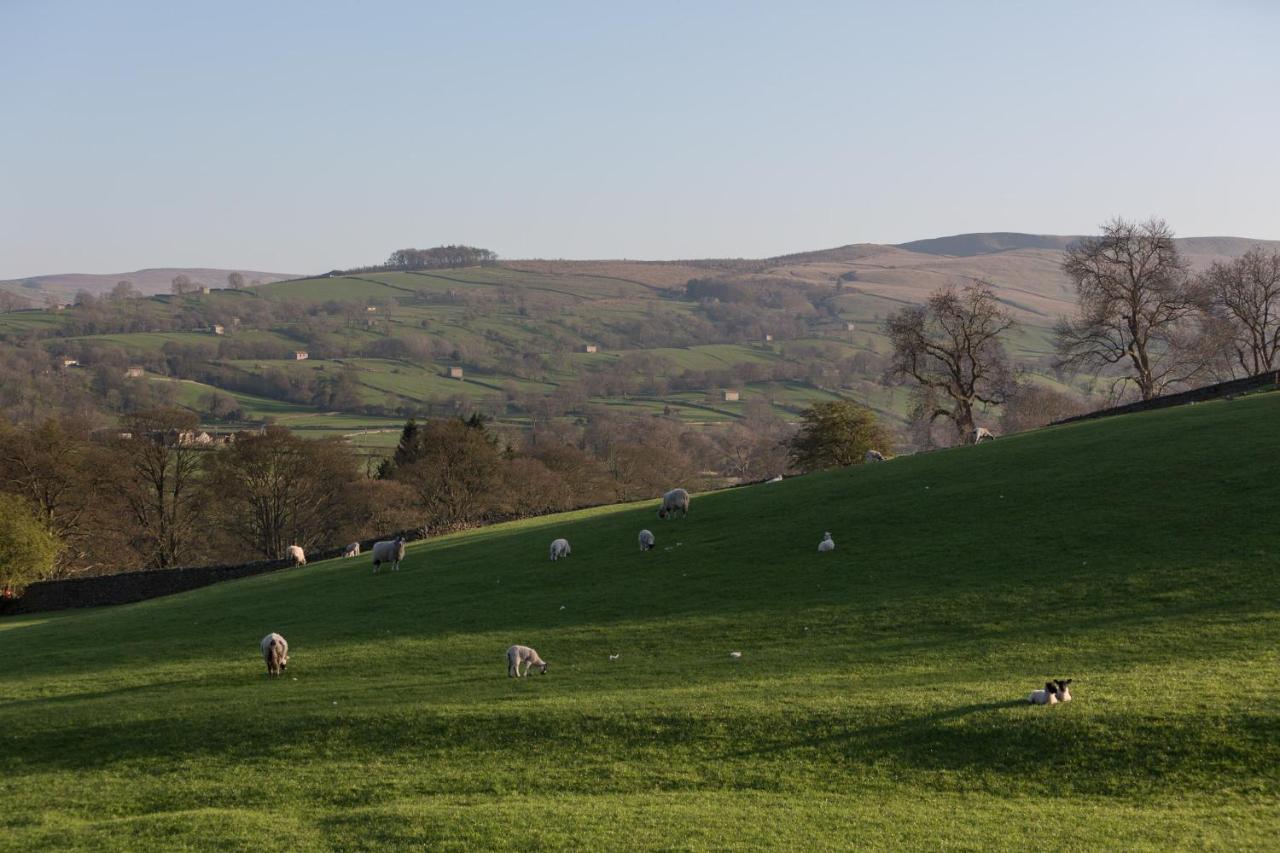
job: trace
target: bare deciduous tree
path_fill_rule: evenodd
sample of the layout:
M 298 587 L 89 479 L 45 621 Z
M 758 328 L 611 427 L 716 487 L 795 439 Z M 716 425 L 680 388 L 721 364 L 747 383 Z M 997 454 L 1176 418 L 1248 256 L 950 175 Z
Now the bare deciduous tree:
M 193 289 L 194 285 L 190 277 L 184 274 L 179 274 L 172 279 L 171 286 L 172 293 L 179 295 L 185 294 L 189 292 Z
M 948 286 L 934 293 L 924 305 L 903 308 L 888 318 L 886 328 L 894 348 L 893 373 L 917 382 L 917 412 L 929 424 L 942 417 L 952 423 L 959 437 L 966 437 L 974 429 L 974 409 L 981 404 L 1000 405 L 1013 381 L 1000 335 L 1013 326 L 1013 320 L 998 302 L 990 284 L 978 281 L 959 289 Z
M 245 279 L 242 273 L 238 272 L 232 272 L 228 274 L 227 279 L 229 288 L 235 290 L 240 290 L 244 288 L 245 284 Z
M 1228 263 L 1216 263 L 1201 276 L 1201 283 L 1211 299 L 1214 316 L 1226 324 L 1230 349 L 1236 365 L 1247 375 L 1255 375 L 1280 367 L 1280 249 L 1267 252 L 1256 245 L 1242 256 Z
M 120 494 L 128 509 L 131 533 L 149 568 L 168 568 L 191 556 L 199 515 L 198 479 L 201 466 L 200 453 L 186 437 L 197 426 L 198 420 L 193 414 L 182 410 L 161 409 L 136 413 L 123 420 L 124 431 L 116 446 L 122 468 L 119 483 Z
M 1075 284 L 1080 311 L 1074 319 L 1061 318 L 1055 330 L 1060 367 L 1093 369 L 1098 373 L 1113 367 L 1128 367 L 1128 372 L 1114 378 L 1113 393 L 1133 381 L 1144 400 L 1159 395 L 1166 387 L 1195 379 L 1207 370 L 1203 350 L 1198 347 L 1197 315 L 1208 307 L 1202 291 L 1188 275 L 1188 267 L 1177 251 L 1172 230 L 1162 219 L 1152 219 L 1141 224 L 1117 218 L 1103 226 L 1101 236 L 1086 238 L 1066 250 L 1061 267 Z

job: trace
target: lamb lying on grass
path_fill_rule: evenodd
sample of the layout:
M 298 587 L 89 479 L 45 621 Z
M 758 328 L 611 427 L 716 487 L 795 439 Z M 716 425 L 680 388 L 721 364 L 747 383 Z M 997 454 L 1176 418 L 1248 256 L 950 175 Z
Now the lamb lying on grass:
M 279 633 L 270 633 L 262 639 L 260 646 L 269 676 L 274 677 L 278 676 L 287 668 L 288 658 L 288 643 Z
M 818 547 L 818 553 L 824 553 L 834 551 L 835 545 L 830 532 L 825 532 L 823 540 L 820 543 Z
M 345 547 L 342 557 L 347 558 L 359 556 L 361 552 L 361 550 L 359 542 L 354 542 Z
M 571 552 L 569 542 L 563 538 L 558 538 L 553 540 L 550 546 L 550 561 L 556 561 L 562 558 L 567 558 Z
M 679 511 L 682 517 L 688 513 L 691 501 L 689 492 L 682 488 L 675 488 L 664 494 L 661 507 L 658 511 L 659 518 L 664 519 L 674 516 L 675 512 Z
M 647 551 L 653 549 L 655 545 L 655 538 L 652 532 L 647 529 L 640 530 L 638 538 L 640 551 Z
M 531 667 L 538 667 L 541 674 L 546 674 L 548 666 L 533 648 L 517 644 L 509 647 L 506 652 L 508 664 L 508 677 L 526 677 Z M 522 675 L 520 669 L 522 662 L 526 666 Z
M 375 543 L 372 549 L 374 573 L 379 572 L 381 563 L 392 563 L 392 571 L 398 571 L 405 554 L 405 540 L 402 535 L 393 540 L 385 540 Z
M 1058 701 L 1063 702 L 1068 702 L 1072 700 L 1068 684 L 1072 683 L 1072 679 L 1069 678 L 1064 680 L 1058 679 L 1053 680 L 1057 690 Z
M 1028 700 L 1030 704 L 1041 705 L 1050 705 L 1055 704 L 1059 701 L 1057 692 L 1057 688 L 1054 682 L 1048 681 L 1043 689 L 1033 691 L 1030 695 Z
M 290 545 L 286 550 L 286 558 L 290 560 L 291 564 L 295 566 L 305 566 L 307 563 L 304 551 L 300 546 L 294 545 Z

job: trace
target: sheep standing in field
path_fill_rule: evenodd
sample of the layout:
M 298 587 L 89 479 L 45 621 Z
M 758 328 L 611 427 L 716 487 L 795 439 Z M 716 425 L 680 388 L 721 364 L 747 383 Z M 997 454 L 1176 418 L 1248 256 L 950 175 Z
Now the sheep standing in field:
M 556 538 L 550 545 L 550 560 L 555 561 L 562 558 L 567 558 L 571 552 L 570 546 L 568 540 L 563 538 Z
M 985 441 L 995 440 L 994 434 L 984 427 L 975 427 L 971 434 L 972 444 L 979 444 Z
M 1072 699 L 1068 685 L 1074 680 L 1069 678 L 1064 680 L 1058 679 L 1053 680 L 1057 690 L 1058 701 L 1063 702 L 1070 702 Z
M 264 637 L 261 642 L 260 646 L 267 668 L 269 676 L 274 677 L 278 676 L 287 668 L 288 658 L 288 643 L 281 635 L 273 632 Z
M 392 563 L 392 571 L 398 571 L 405 554 L 405 540 L 403 536 L 398 536 L 393 540 L 385 540 L 375 543 L 372 549 L 374 573 L 379 572 L 381 563 Z
M 546 674 L 548 666 L 533 648 L 517 644 L 509 647 L 506 652 L 508 664 L 508 677 L 526 677 L 531 667 L 538 666 L 541 674 Z M 520 669 L 522 662 L 526 666 L 522 675 Z
M 1044 689 L 1033 691 L 1030 695 L 1028 700 L 1030 704 L 1043 705 L 1050 705 L 1055 704 L 1059 701 L 1056 686 L 1054 682 L 1050 681 L 1045 684 Z
M 359 542 L 354 542 L 345 547 L 342 557 L 347 558 L 359 556 L 361 552 L 361 550 Z
M 290 545 L 286 550 L 286 556 L 292 565 L 297 566 L 305 566 L 307 562 L 303 548 L 297 545 Z
M 835 547 L 835 545 L 830 532 L 825 532 L 823 538 L 818 547 L 818 552 L 823 553 L 833 551 Z
M 638 539 L 641 552 L 653 549 L 656 541 L 653 533 L 647 529 L 640 530 Z
M 864 463 L 882 462 L 886 461 L 884 455 L 878 451 L 870 448 L 864 455 Z
M 678 511 L 682 517 L 688 513 L 691 499 L 688 491 L 682 488 L 677 488 L 669 491 L 663 495 L 662 504 L 658 512 L 658 518 L 665 519 L 671 517 Z

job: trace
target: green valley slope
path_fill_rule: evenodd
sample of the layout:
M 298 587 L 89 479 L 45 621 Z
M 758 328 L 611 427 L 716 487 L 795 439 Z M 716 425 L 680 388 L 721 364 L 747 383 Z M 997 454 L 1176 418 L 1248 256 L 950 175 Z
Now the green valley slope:
M 1275 509 L 1280 502 L 1280 393 L 1040 430 L 985 444 L 696 497 L 688 519 L 659 523 L 650 504 L 609 507 L 503 525 L 413 545 L 402 572 L 371 575 L 366 558 L 323 563 L 124 607 L 0 621 L 5 670 L 0 682 L 0 847 L 488 848 L 967 847 L 1267 848 L 1280 828 L 1280 550 Z M 513 641 L 534 645 L 552 665 L 547 676 L 509 681 L 502 652 Z M 267 680 L 256 643 L 273 629 L 290 639 L 293 659 L 285 679 Z M 1075 702 L 1045 709 L 1022 701 L 1049 676 L 1075 678 Z M 563 534 L 574 546 L 567 562 L 548 562 L 547 542 Z M 659 548 L 640 554 L 635 533 L 653 528 Z M 824 529 L 839 545 L 829 556 L 814 550 Z

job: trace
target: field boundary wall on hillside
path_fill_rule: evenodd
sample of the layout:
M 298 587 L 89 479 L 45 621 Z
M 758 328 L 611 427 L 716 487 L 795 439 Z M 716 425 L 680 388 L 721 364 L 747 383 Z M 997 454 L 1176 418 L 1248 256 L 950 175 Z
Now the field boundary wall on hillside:
M 1186 391 L 1100 410 L 1055 421 L 1052 425 L 1056 425 L 1176 406 L 1233 396 L 1242 393 L 1280 388 L 1280 369 L 1249 377 L 1204 386 Z

